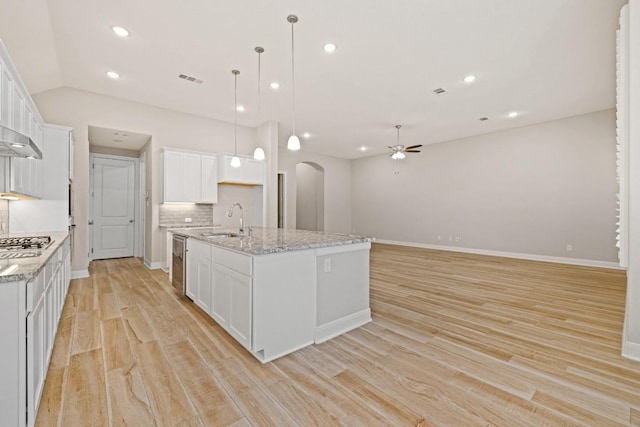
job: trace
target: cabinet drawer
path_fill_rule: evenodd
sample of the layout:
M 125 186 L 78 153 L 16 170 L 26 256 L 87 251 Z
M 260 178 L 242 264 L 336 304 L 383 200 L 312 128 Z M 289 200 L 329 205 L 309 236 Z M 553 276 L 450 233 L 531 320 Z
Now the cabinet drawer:
M 252 276 L 252 257 L 227 250 L 220 249 L 216 247 L 212 247 L 212 258 L 214 263 L 221 265 L 230 269 L 248 276 Z

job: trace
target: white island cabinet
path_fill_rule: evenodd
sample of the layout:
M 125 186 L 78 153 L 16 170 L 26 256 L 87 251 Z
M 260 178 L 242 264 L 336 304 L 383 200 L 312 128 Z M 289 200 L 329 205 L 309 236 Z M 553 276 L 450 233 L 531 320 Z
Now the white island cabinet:
M 369 263 L 370 239 L 357 236 L 290 230 L 265 229 L 259 228 L 251 236 L 237 237 L 203 237 L 206 229 L 178 231 L 187 237 L 187 296 L 259 360 L 267 362 L 314 343 L 320 343 L 371 321 L 369 302 Z

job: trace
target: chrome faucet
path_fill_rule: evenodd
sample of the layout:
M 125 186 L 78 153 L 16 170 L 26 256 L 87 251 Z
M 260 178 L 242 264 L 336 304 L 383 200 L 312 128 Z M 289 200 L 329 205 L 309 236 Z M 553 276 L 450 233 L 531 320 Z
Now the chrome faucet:
M 244 230 L 243 211 L 242 205 L 236 201 L 229 210 L 227 214 L 228 217 L 232 217 L 234 209 L 237 205 L 240 211 L 240 225 L 239 232 L 240 234 L 244 234 Z

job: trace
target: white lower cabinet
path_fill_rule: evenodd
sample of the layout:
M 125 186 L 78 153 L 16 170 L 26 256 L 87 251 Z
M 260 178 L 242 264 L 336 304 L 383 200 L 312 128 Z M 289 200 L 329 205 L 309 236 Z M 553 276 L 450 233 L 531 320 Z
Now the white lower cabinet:
M 222 326 L 229 324 L 229 282 L 228 277 L 229 273 L 227 269 L 217 264 L 213 264 L 212 285 L 212 298 L 210 315 L 216 322 Z
M 210 315 L 217 322 L 244 347 L 251 350 L 252 291 L 252 277 L 242 274 L 216 262 L 214 257 L 213 264 L 213 289 Z
M 70 278 L 70 243 L 68 238 L 51 258 L 36 278 L 27 283 L 27 364 L 26 368 L 27 386 L 27 425 L 33 425 L 39 404 L 58 326 L 67 291 Z
M 251 269 L 252 257 L 220 249 L 193 239 L 187 239 L 187 295 L 197 305 L 211 316 L 214 320 L 247 349 L 251 350 L 252 328 L 252 284 Z
M 251 323 L 252 317 L 252 277 L 230 270 L 227 277 L 229 286 L 229 300 L 228 298 L 229 307 L 228 326 L 227 330 L 237 341 L 247 349 L 251 350 L 251 335 L 252 327 Z
M 0 411 L 3 415 L 2 425 L 21 426 L 33 426 L 39 405 L 60 317 L 70 278 L 70 262 L 69 238 L 63 244 L 53 255 L 37 276 L 27 282 L 22 281 L 2 283 L 0 290 L 0 320 L 2 324 L 3 347 L 0 351 L 0 377 L 4 379 L 0 390 Z
M 193 239 L 187 239 L 187 278 L 186 295 L 190 298 L 203 310 L 209 314 L 211 310 L 210 308 L 211 300 L 211 280 L 212 274 L 211 251 L 211 246 Z

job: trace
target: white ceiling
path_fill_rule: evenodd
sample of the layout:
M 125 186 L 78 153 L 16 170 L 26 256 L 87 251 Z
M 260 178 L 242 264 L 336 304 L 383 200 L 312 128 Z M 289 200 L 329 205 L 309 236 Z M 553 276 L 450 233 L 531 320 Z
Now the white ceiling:
M 350 158 L 382 153 L 395 143 L 395 124 L 402 124 L 401 144 L 433 143 L 615 107 L 615 34 L 619 10 L 626 0 L 248 0 L 191 0 L 187 2 L 164 0 L 108 1 L 90 0 L 1 0 L 0 35 L 31 93 L 36 93 L 63 85 L 225 121 L 233 122 L 233 69 L 239 69 L 238 102 L 247 108 L 238 118 L 240 124 L 254 126 L 266 120 L 279 120 L 288 134 L 291 124 L 291 27 L 285 17 L 295 13 L 300 19 L 295 25 L 296 65 L 296 133 L 309 132 L 312 136 L 302 142 L 304 150 Z M 262 111 L 257 112 L 257 55 L 253 47 L 262 45 Z M 125 26 L 132 35 L 125 39 L 115 36 L 109 28 L 114 25 Z M 331 56 L 323 52 L 322 45 L 329 41 L 336 43 L 339 49 Z M 200 86 L 177 78 L 182 73 L 205 80 Z M 117 82 L 107 78 L 104 72 L 115 69 L 122 77 Z M 461 81 L 466 74 L 476 74 L 477 81 L 469 86 Z M 431 90 L 442 86 L 448 94 L 436 97 Z M 282 86 L 277 92 L 267 86 L 274 79 Z M 521 113 L 516 119 L 505 118 L 512 109 Z
M 147 142 L 151 139 L 150 135 L 143 134 L 117 129 L 104 128 L 95 126 L 88 126 L 88 139 L 90 144 L 95 145 L 113 148 L 126 149 L 137 151 L 141 150 Z

